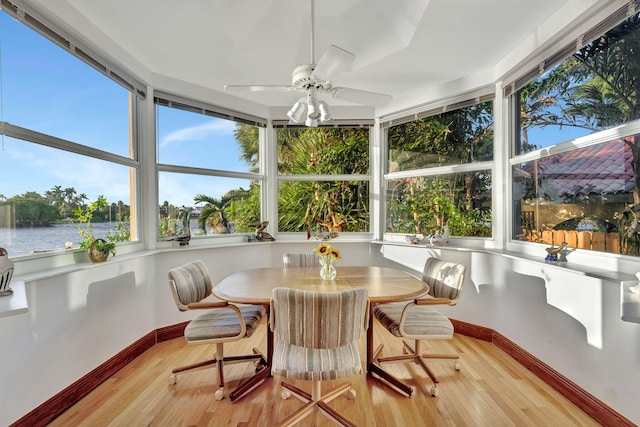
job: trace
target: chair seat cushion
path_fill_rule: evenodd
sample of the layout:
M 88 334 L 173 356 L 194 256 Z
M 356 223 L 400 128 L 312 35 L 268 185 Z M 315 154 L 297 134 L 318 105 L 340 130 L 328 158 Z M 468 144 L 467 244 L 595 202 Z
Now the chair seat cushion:
M 415 339 L 415 337 L 424 337 L 424 339 L 452 339 L 454 330 L 453 325 L 447 317 L 437 311 L 425 306 L 413 306 L 409 310 L 404 326 L 404 330 L 405 334 Z M 407 303 L 401 302 L 396 303 L 389 303 L 376 305 L 373 311 L 374 315 L 387 330 L 397 337 L 403 337 L 400 328 L 400 322 L 402 313 Z
M 229 308 L 217 308 L 195 318 L 188 324 L 184 332 L 185 339 L 189 342 L 215 339 L 226 338 L 237 336 L 240 332 L 240 325 L 236 312 Z M 251 336 L 254 331 L 259 325 L 267 310 L 262 306 L 238 306 L 246 323 L 246 337 Z
M 331 380 L 356 374 L 361 371 L 361 364 L 360 355 L 356 343 L 351 344 L 332 349 L 317 349 L 307 348 L 285 343 L 280 340 L 275 340 L 272 367 L 272 373 L 290 378 L 306 380 Z

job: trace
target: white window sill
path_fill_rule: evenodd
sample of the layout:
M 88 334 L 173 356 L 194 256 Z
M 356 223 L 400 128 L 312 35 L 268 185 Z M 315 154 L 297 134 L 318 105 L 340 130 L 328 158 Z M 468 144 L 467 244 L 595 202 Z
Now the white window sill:
M 13 294 L 0 297 L 0 318 L 12 316 L 28 312 L 28 308 L 24 282 L 20 281 L 10 281 L 10 287 L 13 291 Z

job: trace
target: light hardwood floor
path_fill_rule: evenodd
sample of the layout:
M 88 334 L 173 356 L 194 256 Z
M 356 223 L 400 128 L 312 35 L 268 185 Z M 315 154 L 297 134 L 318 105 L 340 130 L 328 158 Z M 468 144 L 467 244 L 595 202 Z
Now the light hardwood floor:
M 430 365 L 440 377 L 439 397 L 431 397 L 428 393 L 430 382 L 422 370 L 415 364 L 386 364 L 384 368 L 417 388 L 413 398 L 402 397 L 380 381 L 362 374 L 350 377 L 357 394 L 355 401 L 342 396 L 332 402 L 332 407 L 360 426 L 598 426 L 594 420 L 491 343 L 456 334 L 454 340 L 429 342 L 427 348 L 436 352 L 458 352 L 461 356 L 462 371 L 454 371 L 452 361 L 432 361 Z M 159 343 L 129 364 L 52 422 L 49 426 L 272 426 L 303 404 L 294 397 L 283 401 L 280 396 L 279 377 L 270 378 L 233 405 L 227 399 L 216 401 L 213 396 L 216 389 L 215 370 L 210 369 L 179 375 L 177 385 L 169 385 L 170 368 L 206 359 L 215 351 L 214 346 L 187 346 L 183 338 Z M 225 345 L 226 354 L 249 353 L 254 346 L 266 351 L 265 321 L 249 340 Z M 226 367 L 227 391 L 231 391 L 243 377 L 253 373 L 253 364 L 245 363 Z M 384 355 L 401 353 L 400 342 L 376 324 L 375 334 L 376 344 L 385 343 Z M 333 424 L 317 411 L 302 422 L 300 426 L 324 426 Z M 289 381 L 308 391 L 309 383 Z M 364 339 L 360 349 L 364 354 Z

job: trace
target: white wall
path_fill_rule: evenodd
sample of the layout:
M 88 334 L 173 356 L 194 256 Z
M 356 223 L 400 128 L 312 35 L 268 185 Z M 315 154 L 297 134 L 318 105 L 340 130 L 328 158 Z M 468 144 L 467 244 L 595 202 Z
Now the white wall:
M 456 307 L 437 307 L 443 313 L 452 318 L 494 329 L 635 423 L 640 424 L 640 407 L 638 403 L 640 376 L 640 324 L 622 321 L 620 307 L 620 282 L 593 277 L 569 268 L 544 264 L 542 254 L 539 262 L 497 253 L 450 249 L 439 249 L 399 246 L 383 246 L 382 250 L 387 258 L 419 267 L 427 256 L 437 256 L 467 265 L 469 269 L 462 298 Z
M 188 320 L 193 313 L 180 313 L 173 302 L 168 288 L 167 269 L 200 258 L 208 265 L 214 281 L 241 269 L 281 265 L 282 252 L 310 251 L 318 242 L 279 242 L 257 243 L 216 248 L 185 247 L 137 256 L 119 256 L 102 265 L 82 265 L 74 270 L 27 282 L 28 313 L 0 319 L 0 340 L 3 344 L 0 368 L 0 425 L 10 424 L 154 329 Z M 618 283 L 594 278 L 565 269 L 497 254 L 448 249 L 342 241 L 333 241 L 345 257 L 339 265 L 376 265 L 395 266 L 419 274 L 427 256 L 437 256 L 464 263 L 470 268 L 462 299 L 457 307 L 445 307 L 441 310 L 455 319 L 495 329 L 636 423 L 640 423 L 640 408 L 636 403 L 640 381 L 640 324 L 620 321 L 620 292 Z M 569 293 L 561 292 L 566 286 Z

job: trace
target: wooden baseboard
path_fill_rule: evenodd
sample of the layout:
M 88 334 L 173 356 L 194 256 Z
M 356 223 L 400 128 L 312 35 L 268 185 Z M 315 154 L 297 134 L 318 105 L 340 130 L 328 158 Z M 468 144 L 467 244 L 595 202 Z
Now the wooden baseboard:
M 154 331 L 141 338 L 110 359 L 75 382 L 15 422 L 10 426 L 38 427 L 46 425 L 66 410 L 85 396 L 100 384 L 105 381 L 138 356 L 156 344 L 156 332 Z
M 602 425 L 611 426 L 609 425 L 636 427 L 636 425 L 608 406 L 534 356 L 505 337 L 492 329 L 456 320 L 450 319 L 454 326 L 454 331 L 459 334 L 490 342 L 499 348 L 565 397 Z
M 15 422 L 9 427 L 38 427 L 46 425 L 93 390 L 123 367 L 157 343 L 183 336 L 187 322 L 157 329 L 146 335 L 80 379 Z M 456 333 L 485 341 L 491 342 L 535 374 L 588 414 L 602 425 L 610 425 L 636 427 L 633 423 L 550 367 L 502 335 L 492 329 L 452 319 Z

